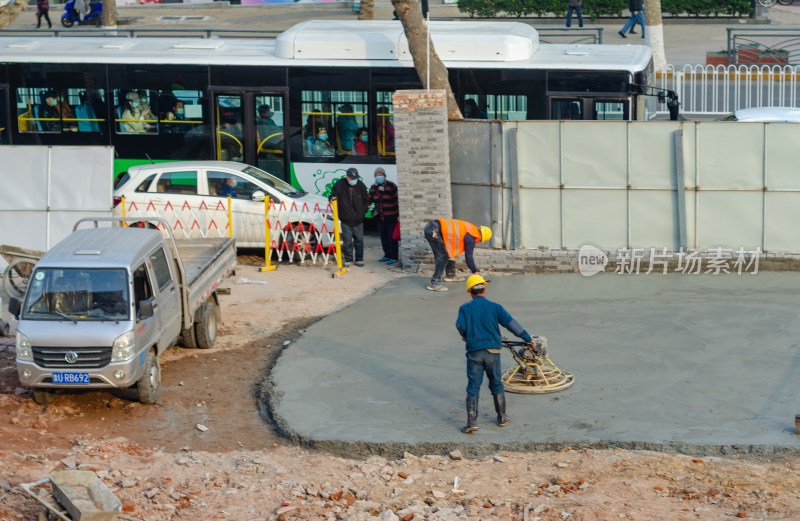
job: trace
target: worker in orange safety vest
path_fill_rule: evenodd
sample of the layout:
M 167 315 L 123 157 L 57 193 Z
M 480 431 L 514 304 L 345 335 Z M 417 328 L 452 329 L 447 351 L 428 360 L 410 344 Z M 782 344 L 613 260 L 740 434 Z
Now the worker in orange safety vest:
M 478 270 L 474 263 L 473 254 L 475 244 L 479 242 L 487 242 L 492 236 L 491 228 L 484 226 L 478 226 L 462 220 L 452 219 L 433 219 L 424 228 L 425 237 L 430 245 L 435 259 L 435 268 L 433 276 L 427 289 L 431 291 L 447 291 L 446 287 L 442 285 L 442 281 L 453 282 L 465 280 L 456 275 L 454 258 L 464 253 L 467 266 L 471 273 L 476 274 Z

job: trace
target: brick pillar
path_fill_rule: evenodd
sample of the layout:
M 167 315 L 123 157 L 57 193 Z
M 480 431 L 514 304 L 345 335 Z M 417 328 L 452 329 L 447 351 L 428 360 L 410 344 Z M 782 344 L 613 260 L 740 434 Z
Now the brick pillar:
M 396 155 L 401 229 L 400 258 L 404 270 L 418 270 L 421 263 L 431 264 L 433 256 L 423 234 L 423 228 L 433 218 L 452 218 L 452 201 L 451 197 L 447 102 L 444 90 L 405 90 L 395 92 L 393 99 Z

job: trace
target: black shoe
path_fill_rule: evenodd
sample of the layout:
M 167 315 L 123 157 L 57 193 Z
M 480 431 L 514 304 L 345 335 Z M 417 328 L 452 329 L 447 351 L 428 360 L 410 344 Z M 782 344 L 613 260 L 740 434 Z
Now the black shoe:
M 497 422 L 498 426 L 503 427 L 507 425 L 511 421 L 506 414 L 506 408 L 505 397 L 504 393 L 493 395 L 495 408 L 497 415 Z
M 631 29 L 629 32 L 629 34 L 638 34 L 635 30 Z
M 618 34 L 623 38 L 627 38 L 625 34 L 621 31 L 619 31 Z
M 641 38 L 645 38 L 645 36 L 646 35 L 642 34 Z
M 478 397 L 467 396 L 466 399 L 467 421 L 467 425 L 460 430 L 464 433 L 471 433 L 478 430 L 477 424 L 478 402 Z

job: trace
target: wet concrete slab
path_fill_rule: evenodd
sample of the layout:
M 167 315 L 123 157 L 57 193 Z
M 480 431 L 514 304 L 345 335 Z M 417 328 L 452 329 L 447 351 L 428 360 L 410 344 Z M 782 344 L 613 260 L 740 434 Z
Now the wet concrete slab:
M 691 453 L 788 452 L 800 451 L 800 437 L 795 433 L 794 416 L 800 412 L 800 294 L 800 273 L 770 273 L 751 275 L 601 275 L 587 278 L 577 274 L 497 276 L 489 284 L 488 297 L 502 304 L 530 332 L 548 337 L 551 361 L 575 375 L 575 386 L 559 393 L 540 395 L 506 394 L 511 424 L 504 428 L 495 426 L 492 400 L 485 382 L 481 391 L 479 431 L 469 436 L 458 431 L 465 421 L 464 401 L 466 384 L 464 346 L 454 327 L 458 306 L 469 298 L 461 283 L 451 285 L 448 294 L 425 291 L 426 278 L 414 276 L 397 279 L 379 291 L 316 323 L 283 353 L 273 371 L 272 411 L 281 430 L 309 444 L 346 453 L 394 453 L 415 448 L 427 450 L 540 449 L 566 445 L 674 450 Z M 510 353 L 503 350 L 503 368 L 514 365 Z

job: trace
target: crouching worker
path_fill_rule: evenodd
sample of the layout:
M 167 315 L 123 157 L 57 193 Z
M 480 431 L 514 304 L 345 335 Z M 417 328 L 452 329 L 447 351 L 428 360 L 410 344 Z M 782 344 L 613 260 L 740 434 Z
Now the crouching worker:
M 433 276 L 430 283 L 426 289 L 433 291 L 448 291 L 446 287 L 442 285 L 442 280 L 449 282 L 463 281 L 465 279 L 457 277 L 454 258 L 464 253 L 467 266 L 471 273 L 476 274 L 478 270 L 473 259 L 473 253 L 476 242 L 488 242 L 492 235 L 491 228 L 484 226 L 480 227 L 462 220 L 452 219 L 434 219 L 427 224 L 424 229 L 424 235 L 430 246 L 434 255 L 435 267 Z
M 524 341 L 531 344 L 533 338 L 502 306 L 487 299 L 485 293 L 487 282 L 479 274 L 474 274 L 467 279 L 466 288 L 472 299 L 460 307 L 456 324 L 456 328 L 466 343 L 466 368 L 468 380 L 466 401 L 467 425 L 460 430 L 465 433 L 471 433 L 477 430 L 478 399 L 484 371 L 487 375 L 490 392 L 493 396 L 498 426 L 505 427 L 510 421 L 506 413 L 506 405 L 500 364 L 502 347 L 500 325 Z

